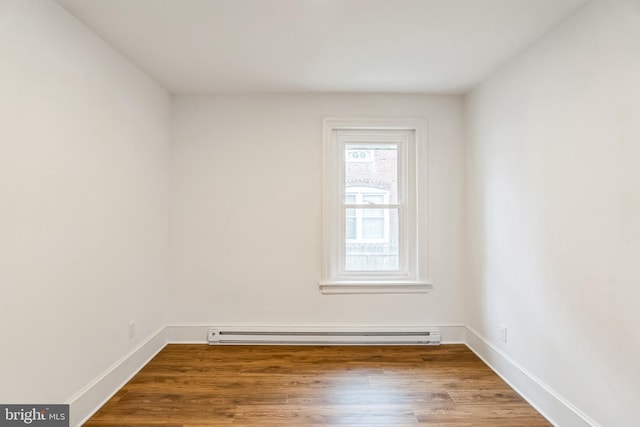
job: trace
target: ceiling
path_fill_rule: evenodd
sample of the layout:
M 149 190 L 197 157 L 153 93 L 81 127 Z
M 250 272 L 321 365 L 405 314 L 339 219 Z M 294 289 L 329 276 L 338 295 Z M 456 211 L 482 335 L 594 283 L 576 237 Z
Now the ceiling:
M 420 93 L 455 94 L 464 93 L 590 0 L 56 0 L 66 9 L 171 92 L 175 94 L 353 92 Z

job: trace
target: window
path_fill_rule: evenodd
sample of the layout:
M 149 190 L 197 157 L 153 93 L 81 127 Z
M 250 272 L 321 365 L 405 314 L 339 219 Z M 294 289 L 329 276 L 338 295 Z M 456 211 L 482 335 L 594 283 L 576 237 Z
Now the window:
M 428 271 L 426 204 L 426 144 L 424 119 L 324 119 L 323 240 L 323 276 L 320 286 L 323 293 L 390 293 L 425 292 L 432 287 L 427 281 Z

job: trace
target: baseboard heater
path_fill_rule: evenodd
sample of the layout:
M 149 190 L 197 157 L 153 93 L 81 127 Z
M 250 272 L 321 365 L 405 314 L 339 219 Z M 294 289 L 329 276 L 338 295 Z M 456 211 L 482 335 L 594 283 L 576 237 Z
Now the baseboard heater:
M 213 328 L 208 330 L 208 344 L 213 345 L 239 345 L 243 344 L 250 345 L 352 345 L 439 345 L 441 341 L 440 331 L 436 329 L 423 330 L 393 331 L 333 331 L 277 330 L 223 329 Z

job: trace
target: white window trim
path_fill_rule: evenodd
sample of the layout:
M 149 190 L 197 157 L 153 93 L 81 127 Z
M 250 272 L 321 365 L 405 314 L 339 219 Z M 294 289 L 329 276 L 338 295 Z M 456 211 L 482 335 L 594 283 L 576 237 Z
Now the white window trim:
M 323 119 L 323 245 L 322 278 L 319 284 L 321 292 L 327 294 L 392 293 L 426 293 L 433 288 L 429 278 L 428 211 L 428 174 L 427 129 L 426 120 L 422 118 L 350 118 L 328 117 Z M 414 223 L 410 225 L 415 231 L 414 235 L 407 235 L 405 259 L 409 265 L 400 273 L 378 272 L 371 274 L 356 272 L 339 272 L 342 240 L 340 228 L 341 195 L 343 191 L 344 181 L 340 182 L 342 177 L 342 165 L 339 160 L 342 159 L 341 146 L 335 136 L 341 131 L 365 131 L 367 130 L 391 130 L 412 132 L 414 139 L 404 148 L 409 150 L 405 156 L 410 182 L 405 184 L 410 192 L 416 194 L 415 203 L 409 207 L 405 221 Z

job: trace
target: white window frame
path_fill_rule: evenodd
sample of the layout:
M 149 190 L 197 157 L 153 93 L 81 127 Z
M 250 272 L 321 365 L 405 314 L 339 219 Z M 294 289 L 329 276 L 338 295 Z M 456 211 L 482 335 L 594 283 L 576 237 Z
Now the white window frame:
M 425 293 L 433 288 L 429 278 L 428 213 L 428 179 L 427 134 L 426 120 L 422 118 L 341 118 L 329 117 L 323 119 L 323 244 L 322 277 L 319 285 L 322 293 Z M 398 145 L 398 195 L 403 200 L 398 200 L 400 227 L 400 271 L 353 272 L 344 270 L 346 237 L 344 194 L 345 195 L 344 167 L 345 143 L 390 142 Z

